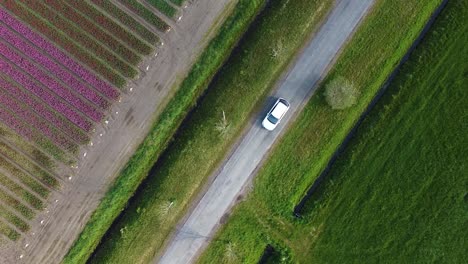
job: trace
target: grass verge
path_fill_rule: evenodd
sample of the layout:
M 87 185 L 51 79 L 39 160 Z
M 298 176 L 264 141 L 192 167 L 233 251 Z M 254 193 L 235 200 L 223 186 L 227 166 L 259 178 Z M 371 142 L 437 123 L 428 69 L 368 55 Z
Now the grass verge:
M 175 140 L 155 166 L 155 169 L 144 183 L 120 218 L 115 223 L 89 263 L 117 263 L 150 262 L 161 248 L 177 223 L 185 213 L 192 200 L 199 192 L 204 183 L 225 156 L 239 136 L 251 116 L 263 102 L 265 98 L 298 51 L 318 26 L 330 9 L 334 1 L 312 1 L 308 0 L 290 1 L 273 1 L 260 15 L 213 82 L 205 95 L 178 133 Z M 252 0 L 246 0 L 239 3 L 252 5 Z M 265 1 L 257 1 L 257 7 Z M 223 122 L 223 110 L 227 120 Z
M 228 17 L 215 36 L 193 67 L 174 97 L 154 124 L 148 135 L 108 191 L 78 238 L 64 259 L 64 263 L 84 263 L 98 245 L 101 239 L 117 216 L 121 213 L 128 201 L 144 178 L 148 176 L 149 171 L 168 144 L 177 129 L 198 98 L 203 92 L 228 56 L 257 13 L 261 5 L 259 1 L 247 1 L 242 0 L 235 8 L 232 14 Z
M 255 180 L 253 191 L 242 204 L 236 207 L 228 223 L 218 232 L 210 246 L 201 259 L 201 263 L 224 262 L 254 263 L 259 259 L 268 244 L 273 245 L 276 252 L 282 256 L 280 260 L 286 262 L 311 263 L 305 259 L 309 249 L 316 241 L 325 227 L 321 224 L 311 224 L 307 221 L 296 220 L 292 214 L 293 209 L 327 164 L 329 160 L 374 96 L 417 37 L 434 10 L 440 4 L 441 0 L 410 1 L 378 0 L 373 9 L 358 30 L 317 92 L 276 147 Z M 343 111 L 332 110 L 323 97 L 324 86 L 338 77 L 347 79 L 359 89 L 360 95 L 356 105 Z M 226 254 L 228 247 L 233 254 Z M 321 260 L 325 262 L 332 260 Z

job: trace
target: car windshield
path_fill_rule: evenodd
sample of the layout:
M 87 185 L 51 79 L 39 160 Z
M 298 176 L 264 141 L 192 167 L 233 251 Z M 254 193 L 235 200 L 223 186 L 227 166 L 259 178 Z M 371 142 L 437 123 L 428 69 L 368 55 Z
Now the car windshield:
M 272 124 L 276 124 L 278 121 L 278 119 L 271 114 L 270 115 L 269 114 L 267 118 Z

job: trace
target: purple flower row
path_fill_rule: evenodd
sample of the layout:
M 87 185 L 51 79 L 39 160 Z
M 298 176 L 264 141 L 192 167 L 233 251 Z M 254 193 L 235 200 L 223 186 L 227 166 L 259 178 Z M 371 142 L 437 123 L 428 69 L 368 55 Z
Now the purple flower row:
M 83 96 L 98 106 L 105 110 L 110 106 L 110 103 L 101 96 L 91 89 L 79 81 L 70 73 L 53 60 L 39 51 L 39 50 L 25 41 L 20 37 L 3 24 L 0 24 L 0 37 L 6 40 L 15 47 L 21 51 L 25 53 L 26 56 L 35 59 L 35 61 L 39 63 L 51 71 L 54 75 L 58 77 L 65 83 L 71 87 L 75 89 Z
M 2 21 L 16 31 L 40 48 L 46 50 L 50 56 L 60 62 L 73 71 L 80 77 L 85 80 L 110 99 L 116 100 L 120 95 L 119 91 L 115 88 L 99 78 L 79 64 L 59 49 L 19 21 L 12 16 L 4 9 L 0 7 L 0 20 Z
M 13 63 L 29 74 L 48 88 L 53 91 L 62 98 L 95 121 L 100 122 L 103 117 L 103 113 L 99 112 L 95 108 L 88 105 L 80 98 L 76 96 L 62 86 L 54 79 L 48 75 L 42 70 L 37 67 L 28 60 L 24 58 L 7 45 L 0 41 L 0 53 L 8 59 Z
M 51 128 L 49 124 L 44 120 L 38 117 L 25 107 L 6 93 L 6 92 L 0 89 L 0 104 L 14 113 L 20 118 L 24 120 L 28 124 L 33 127 L 52 140 L 52 142 L 56 144 L 65 150 L 70 150 L 73 154 L 78 148 L 78 146 L 70 141 L 55 129 Z
M 34 133 L 32 132 L 31 128 L 27 126 L 23 123 L 17 119 L 8 111 L 2 107 L 0 105 L 0 121 L 2 121 L 9 127 L 15 131 L 19 134 L 30 140 L 36 140 L 38 139 L 34 137 Z
M 92 123 L 88 120 L 79 114 L 75 111 L 69 106 L 61 100 L 56 97 L 53 93 L 45 89 L 38 85 L 23 73 L 17 70 L 11 65 L 7 62 L 0 58 L 0 68 L 4 73 L 12 78 L 26 89 L 42 99 L 43 100 L 57 111 L 63 114 L 71 121 L 78 126 L 82 128 L 86 131 L 90 131 L 92 127 Z
M 78 142 L 82 144 L 89 142 L 89 137 L 82 131 L 68 120 L 58 114 L 44 105 L 41 101 L 37 99 L 33 96 L 7 81 L 0 77 L 0 87 L 9 93 L 22 102 L 27 105 L 37 113 L 60 129 L 66 134 L 73 138 Z

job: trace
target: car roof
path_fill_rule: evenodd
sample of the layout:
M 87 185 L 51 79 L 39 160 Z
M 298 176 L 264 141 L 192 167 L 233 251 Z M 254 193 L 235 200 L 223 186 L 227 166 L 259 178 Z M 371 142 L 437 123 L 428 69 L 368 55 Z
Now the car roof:
M 279 101 L 277 105 L 275 107 L 271 113 L 274 117 L 279 118 L 281 118 L 284 113 L 288 110 L 288 106 L 283 103 L 284 102 Z

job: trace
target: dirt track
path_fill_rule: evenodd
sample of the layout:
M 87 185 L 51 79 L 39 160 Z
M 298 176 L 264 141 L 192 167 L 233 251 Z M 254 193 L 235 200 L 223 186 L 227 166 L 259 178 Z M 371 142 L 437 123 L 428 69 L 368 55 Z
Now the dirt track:
M 60 263 L 69 248 L 77 237 L 109 185 L 131 156 L 148 131 L 153 121 L 163 108 L 174 91 L 170 90 L 182 80 L 192 64 L 215 32 L 213 25 L 219 26 L 223 21 L 224 16 L 226 10 L 233 7 L 236 0 L 195 0 L 187 2 L 188 6 L 185 10 L 181 10 L 182 18 L 179 22 L 168 21 L 173 29 L 167 33 L 159 33 L 164 43 L 157 51 L 159 55 L 150 57 L 140 65 L 141 77 L 137 80 L 129 84 L 130 93 L 122 97 L 122 101 L 114 106 L 108 119 L 108 124 L 104 123 L 96 129 L 95 135 L 92 141 L 94 145 L 83 148 L 80 154 L 82 158 L 73 174 L 72 179 L 64 183 L 62 190 L 51 195 L 48 208 L 38 215 L 32 225 L 31 231 L 22 237 L 18 242 L 4 245 L 0 250 L 0 263 Z

